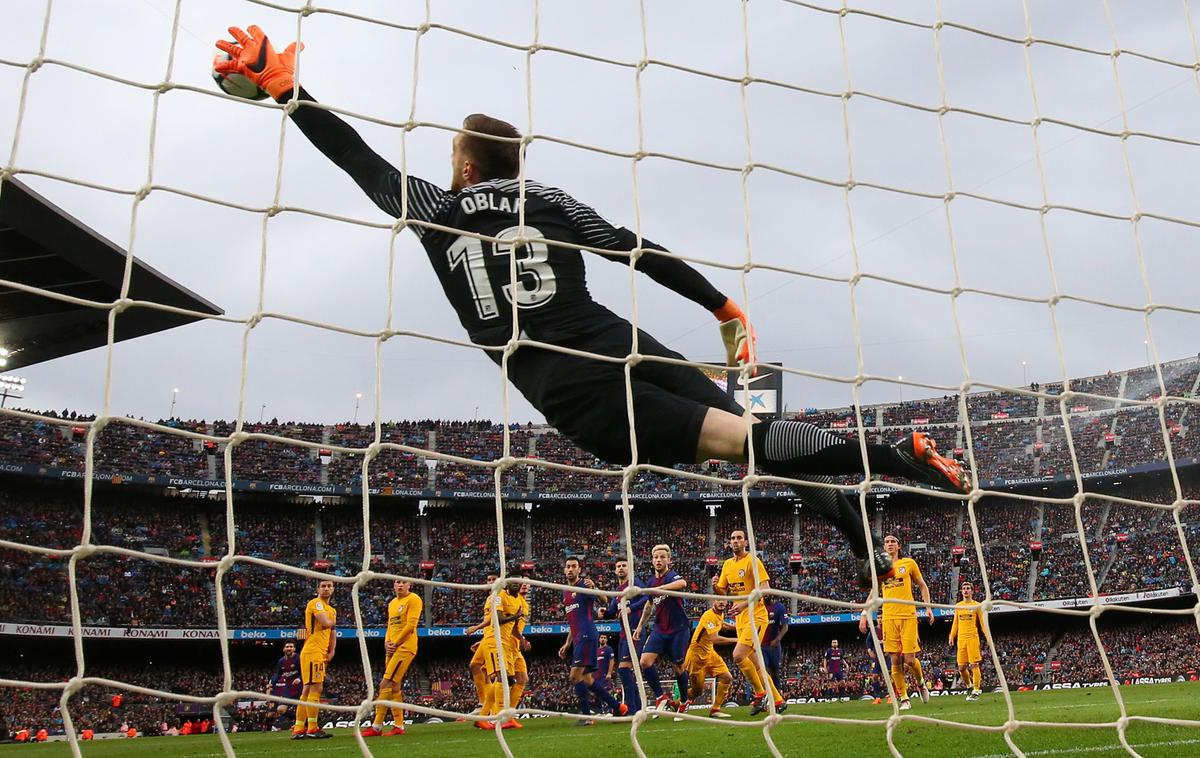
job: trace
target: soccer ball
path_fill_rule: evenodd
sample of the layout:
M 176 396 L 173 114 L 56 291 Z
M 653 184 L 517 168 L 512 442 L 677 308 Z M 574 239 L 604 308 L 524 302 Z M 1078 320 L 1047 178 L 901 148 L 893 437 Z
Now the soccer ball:
M 217 64 L 232 59 L 229 55 L 223 52 L 219 52 L 214 57 L 212 75 L 213 79 L 225 93 L 237 97 L 253 100 L 261 100 L 268 97 L 268 93 L 243 75 L 234 73 L 227 75 L 219 73 L 215 70 Z

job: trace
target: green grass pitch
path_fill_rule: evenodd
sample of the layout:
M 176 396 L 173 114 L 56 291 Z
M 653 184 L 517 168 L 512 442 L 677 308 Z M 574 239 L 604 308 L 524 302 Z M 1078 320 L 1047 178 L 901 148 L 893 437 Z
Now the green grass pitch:
M 869 723 L 850 725 L 789 721 L 776 726 L 771 733 L 780 751 L 786 756 L 888 756 L 884 724 L 891 712 L 890 706 L 858 702 L 791 706 L 787 714 L 866 719 Z M 648 756 L 735 756 L 739 758 L 770 755 L 760 729 L 735 726 L 732 721 L 716 725 L 662 718 L 647 723 L 638 733 Z M 590 758 L 633 755 L 628 725 L 598 723 L 592 727 L 578 727 L 566 719 L 528 719 L 524 729 L 504 732 L 515 756 L 567 758 L 576 755 Z M 381 756 L 453 757 L 502 756 L 495 736 L 462 723 L 410 726 L 408 736 L 367 740 L 373 754 Z M 904 755 L 970 758 L 1012 755 L 1000 734 L 968 731 L 908 720 L 895 727 L 895 745 Z M 1013 694 L 1016 717 L 1025 720 L 1056 722 L 1113 722 L 1120 716 L 1113 693 L 1108 687 Z M 1025 727 L 1013 734 L 1015 743 L 1030 756 L 1099 756 L 1124 754 L 1114 729 L 1074 729 Z M 286 733 L 232 735 L 232 742 L 239 756 L 299 755 L 312 754 L 327 758 L 362 755 L 351 730 L 336 729 L 332 740 L 291 742 Z M 1179 684 L 1122 687 L 1128 714 L 1200 721 L 1200 684 Z M 216 758 L 223 754 L 216 736 L 97 741 L 84 745 L 83 756 L 169 756 L 173 758 Z M 1128 741 L 1143 757 L 1200 755 L 1200 726 L 1186 727 L 1132 723 L 1127 732 Z M 977 703 L 966 703 L 961 696 L 936 698 L 926 705 L 916 702 L 910 716 L 935 717 L 982 725 L 1001 725 L 1007 717 L 1003 696 L 990 693 Z M 65 743 L 0 747 L 0 756 L 63 756 L 71 754 Z M 746 718 L 746 709 L 735 710 L 737 721 Z

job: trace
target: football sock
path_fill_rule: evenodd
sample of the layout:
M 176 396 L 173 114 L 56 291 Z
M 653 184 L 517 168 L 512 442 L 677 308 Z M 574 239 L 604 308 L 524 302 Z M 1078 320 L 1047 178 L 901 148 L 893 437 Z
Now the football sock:
M 621 679 L 624 696 L 624 701 L 633 713 L 641 710 L 641 700 L 636 681 L 632 668 L 618 668 L 618 675 Z
M 498 714 L 504 707 L 504 695 L 502 682 L 499 680 L 492 685 L 493 690 L 492 701 L 492 714 Z M 510 691 L 510 699 L 511 697 L 511 689 Z
M 490 687 L 486 675 L 482 668 L 472 671 L 473 679 L 479 701 L 482 706 L 485 691 Z
M 609 691 L 605 689 L 599 679 L 595 679 L 589 689 L 596 695 L 599 700 L 610 708 L 611 712 L 615 715 L 619 708 L 619 704 Z
M 792 421 L 769 421 L 753 425 L 747 444 L 746 455 L 752 437 L 757 462 L 762 468 L 772 474 L 824 483 L 834 483 L 831 478 L 821 474 L 862 473 L 862 456 L 857 442 L 848 442 L 824 430 L 807 423 Z M 845 538 L 853 553 L 860 558 L 866 557 L 868 550 L 859 508 L 838 490 L 793 486 L 793 490 L 808 507 L 831 523 Z M 887 468 L 899 469 L 897 453 L 888 445 L 867 445 L 872 471 L 876 473 L 888 473 Z
M 717 709 L 722 708 L 727 699 L 728 693 L 733 680 L 725 681 L 718 678 L 716 686 L 716 691 L 712 708 Z
M 923 669 L 919 660 L 914 658 L 911 665 L 911 669 L 914 673 L 916 680 L 918 689 L 922 689 L 926 687 Z
M 495 697 L 494 699 L 495 691 L 492 683 L 487 683 L 483 691 L 482 706 L 481 715 L 493 715 L 495 712 L 494 707 Z
M 305 725 L 310 732 L 314 729 L 319 729 L 318 722 L 320 719 L 320 710 L 317 705 L 310 705 L 308 708 L 308 717 L 305 721 Z M 320 703 L 320 696 L 315 691 L 307 697 L 309 703 Z
M 515 682 L 510 688 L 511 692 L 510 697 L 512 703 L 512 707 L 515 708 L 519 707 L 520 702 L 523 696 L 525 685 L 519 682 Z
M 972 670 L 972 675 L 973 689 L 978 692 L 981 688 L 981 667 L 976 666 Z
M 574 689 L 580 706 L 580 713 L 584 715 L 591 715 L 591 711 L 589 701 L 589 691 L 588 686 L 585 682 L 581 680 L 574 685 Z
M 736 663 L 753 690 L 754 696 L 758 697 L 762 696 L 765 692 L 762 680 L 751 656 L 747 656 Z
M 896 695 L 900 700 L 904 700 L 908 699 L 908 691 L 904 671 L 903 664 L 893 664 L 891 670 L 892 680 Z
M 677 682 L 680 694 L 683 699 L 687 699 L 690 687 L 689 682 L 689 675 L 687 671 L 680 671 L 677 675 Z
M 773 680 L 768 677 L 765 683 L 768 688 L 769 688 L 773 698 L 773 702 L 779 703 L 783 698 L 780 692 L 777 688 Z
M 859 474 L 864 472 L 862 453 L 859 442 L 846 440 L 826 430 L 805 422 L 785 420 L 772 420 L 752 425 L 751 431 L 757 463 L 772 473 L 783 476 Z M 881 444 L 866 444 L 867 457 L 872 473 L 904 476 L 910 469 L 892 446 Z M 746 453 L 750 452 L 748 439 Z
M 649 684 L 652 694 L 657 698 L 662 696 L 663 692 L 659 676 L 655 664 L 642 669 L 644 680 Z
M 382 728 L 388 707 L 378 703 L 375 708 L 373 725 L 377 730 Z M 393 690 L 391 686 L 381 686 L 377 698 L 379 700 L 388 700 L 392 699 Z

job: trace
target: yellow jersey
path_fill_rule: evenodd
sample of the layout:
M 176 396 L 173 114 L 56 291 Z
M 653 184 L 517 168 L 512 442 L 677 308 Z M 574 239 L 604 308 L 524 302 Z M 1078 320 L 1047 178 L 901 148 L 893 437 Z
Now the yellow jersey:
M 417 647 L 417 629 L 423 609 L 423 601 L 418 594 L 411 591 L 403 597 L 393 597 L 388 606 L 388 620 L 385 641 L 391 643 L 397 643 L 401 641 L 402 632 L 407 629 L 411 632 L 405 637 L 403 642 L 398 649 L 404 651 L 416 653 Z
M 981 632 L 981 618 L 980 607 L 977 601 L 967 601 L 963 600 L 956 604 L 950 635 L 955 636 L 960 644 L 965 641 L 979 640 Z
M 335 626 L 336 622 L 336 610 L 327 602 L 318 597 L 310 600 L 307 604 L 305 610 L 305 627 L 307 634 L 302 650 L 302 654 L 324 656 L 328 651 L 330 644 L 330 635 L 334 632 L 333 625 L 329 628 L 321 628 L 317 622 L 316 615 L 324 613 Z
M 699 657 L 708 655 L 713 651 L 712 634 L 719 634 L 722 628 L 723 622 L 722 616 L 711 607 L 703 613 L 693 634 L 689 650 L 689 654 Z
M 916 618 L 916 605 L 889 603 L 886 600 L 906 600 L 910 601 L 914 599 L 912 589 L 914 582 L 922 577 L 920 570 L 914 559 L 907 557 L 897 558 L 893 565 L 893 574 L 882 583 L 882 592 L 884 601 L 883 608 L 883 618 Z
M 753 556 L 748 553 L 741 558 L 729 558 L 724 561 L 716 586 L 722 589 L 728 589 L 730 595 L 745 595 L 752 591 L 760 582 L 769 581 L 769 575 L 761 559 L 756 559 L 758 572 L 756 576 L 752 568 L 751 560 Z
M 499 616 L 512 616 L 523 610 L 520 595 L 511 595 L 506 591 L 502 591 L 491 599 L 491 607 Z M 494 627 L 492 620 L 492 614 L 490 610 L 486 616 L 487 620 L 483 630 L 483 642 L 487 645 L 495 646 Z M 515 620 L 500 624 L 500 629 L 502 644 L 510 646 L 514 644 L 515 640 L 512 635 L 512 629 L 516 622 Z

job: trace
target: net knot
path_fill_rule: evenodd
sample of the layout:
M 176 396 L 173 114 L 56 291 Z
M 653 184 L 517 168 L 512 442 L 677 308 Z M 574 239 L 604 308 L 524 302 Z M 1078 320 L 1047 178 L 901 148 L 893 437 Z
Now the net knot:
M 305 18 L 318 10 L 312 6 L 310 1 L 305 4 L 298 12 L 301 17 Z
M 263 319 L 264 315 L 261 311 L 253 314 L 246 319 L 246 324 L 249 329 L 255 328 Z
M 1120 48 L 1116 48 L 1110 53 L 1110 57 L 1115 61 L 1120 56 L 1122 52 Z
M 943 195 L 944 202 L 951 202 L 957 197 L 957 193 L 953 191 L 949 191 Z
M 1032 126 L 1034 129 L 1039 128 L 1043 121 L 1040 116 L 1035 116 L 1030 122 L 1031 128 Z
M 644 357 L 642 354 L 634 352 L 629 355 L 626 360 L 627 364 L 631 367 L 635 367 L 641 363 Z
M 265 210 L 265 214 L 267 218 L 271 218 L 277 215 L 283 211 L 283 207 L 277 204 L 273 204 Z
M 845 183 L 845 188 L 847 192 L 851 191 L 856 188 L 858 184 L 854 179 L 850 179 Z
M 123 297 L 115 301 L 113 305 L 112 310 L 115 314 L 119 314 L 125 311 L 133 304 L 133 300 L 127 297 Z
M 134 197 L 135 202 L 140 202 L 150 195 L 153 189 L 153 185 L 147 184 L 141 187 L 135 192 Z
M 432 25 L 427 22 L 423 22 L 425 23 L 420 24 L 416 29 L 418 35 L 423 35 L 430 31 Z
M 944 103 L 938 108 L 937 112 L 939 116 L 944 116 L 950 111 L 950 107 Z
M 1138 223 L 1143 219 L 1143 215 L 1140 211 L 1136 211 L 1130 218 L 1131 222 L 1136 223 L 1134 224 Z
M 79 559 L 85 559 L 95 554 L 98 550 L 98 546 L 90 543 L 76 545 L 71 554 Z
M 175 88 L 175 84 L 170 81 L 164 81 L 156 85 L 155 89 L 156 93 L 161 94 L 167 93 Z
M 39 56 L 32 59 L 28 65 L 27 68 L 30 73 L 35 73 L 41 68 L 45 61 L 44 57 Z
M 1035 40 L 1032 36 L 1027 36 L 1020 42 L 1026 47 L 1030 47 L 1034 44 Z

